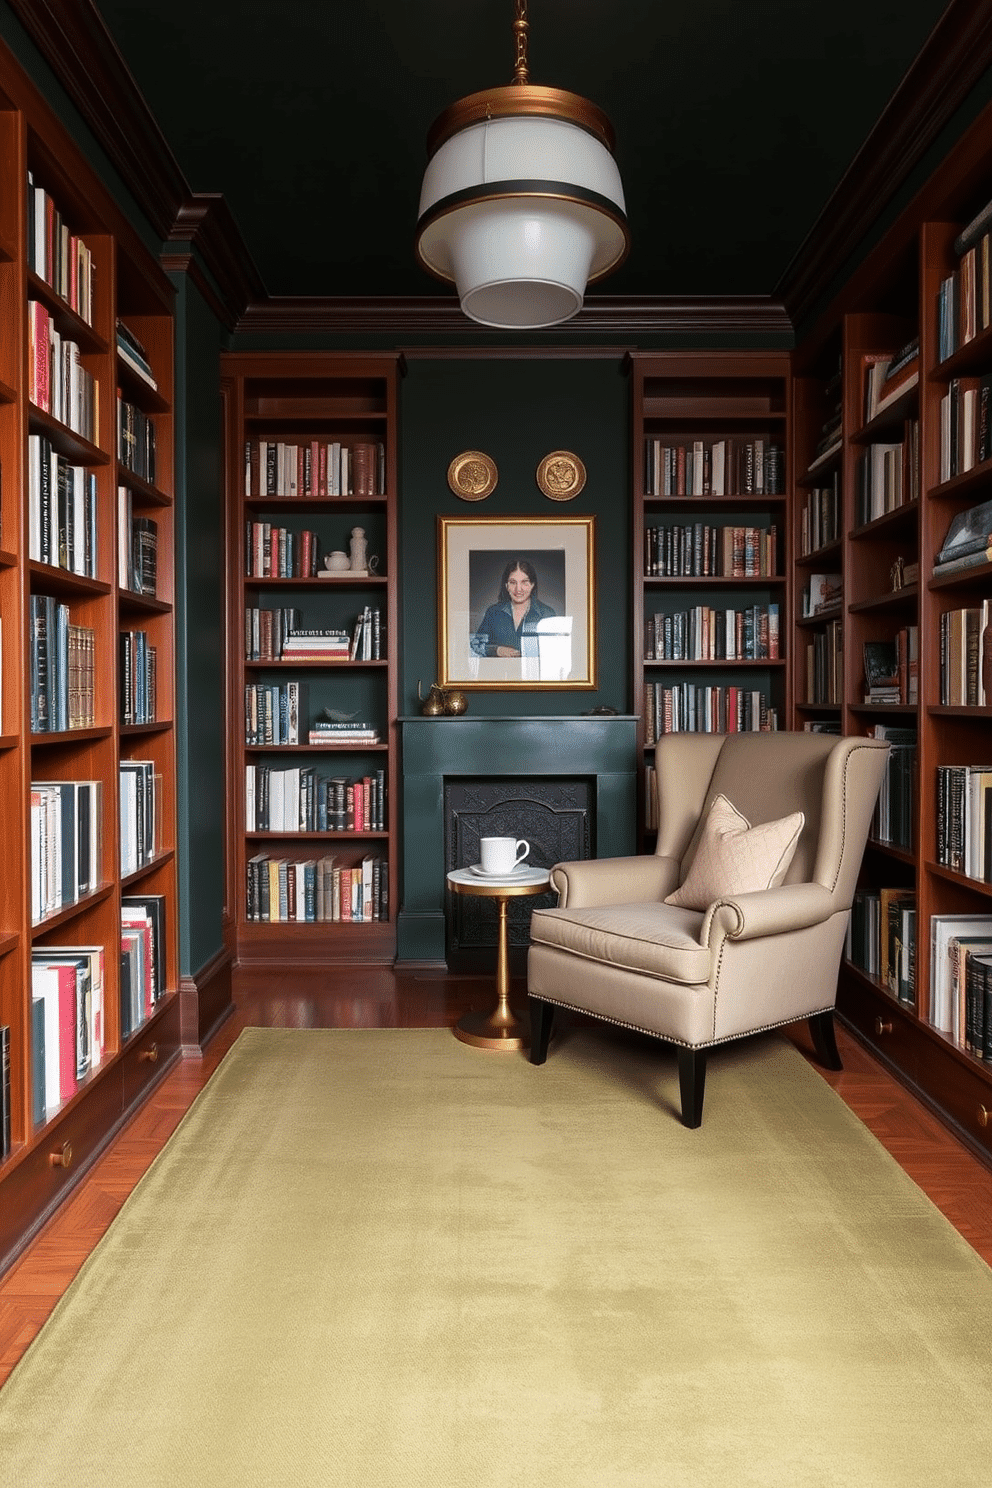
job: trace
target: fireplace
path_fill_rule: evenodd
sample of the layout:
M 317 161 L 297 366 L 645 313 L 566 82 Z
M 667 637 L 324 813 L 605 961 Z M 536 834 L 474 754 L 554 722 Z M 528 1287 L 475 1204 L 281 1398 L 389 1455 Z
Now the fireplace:
M 594 856 L 595 781 L 581 777 L 557 778 L 522 776 L 513 778 L 479 779 L 446 778 L 444 786 L 445 870 L 471 866 L 479 861 L 479 838 L 488 835 L 525 838 L 530 845 L 529 864 L 549 868 L 556 862 Z M 446 960 L 450 970 L 466 972 L 492 968 L 497 939 L 497 906 L 494 900 L 479 896 L 454 895 L 448 900 L 446 918 Z M 550 890 L 545 896 L 510 900 L 508 908 L 509 943 L 512 969 L 519 970 L 529 939 L 530 916 L 535 908 L 556 903 L 556 895 Z
M 564 859 L 622 856 L 636 850 L 636 719 L 630 715 L 605 716 L 401 719 L 403 754 L 403 875 L 398 925 L 398 961 L 410 964 L 446 964 L 456 970 L 492 970 L 496 943 L 494 906 L 477 897 L 450 895 L 445 880 L 447 870 L 477 862 L 480 835 L 514 835 L 531 841 L 531 861 L 543 867 Z M 510 904 L 511 953 L 518 968 L 522 965 L 533 907 L 555 901 L 553 895 Z

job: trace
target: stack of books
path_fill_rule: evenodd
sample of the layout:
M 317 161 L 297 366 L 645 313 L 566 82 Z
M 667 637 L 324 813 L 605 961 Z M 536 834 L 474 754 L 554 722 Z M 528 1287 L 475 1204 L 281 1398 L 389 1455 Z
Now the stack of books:
M 367 721 L 341 721 L 318 718 L 311 723 L 309 731 L 308 742 L 312 745 L 320 745 L 330 747 L 377 744 L 381 742 L 379 731 Z
M 347 630 L 335 628 L 297 628 L 288 632 L 282 640 L 281 653 L 283 660 L 290 661 L 313 660 L 348 660 L 351 653 L 351 637 Z
M 952 519 L 939 552 L 935 560 L 934 573 L 935 577 L 992 561 L 992 499 L 959 514 Z

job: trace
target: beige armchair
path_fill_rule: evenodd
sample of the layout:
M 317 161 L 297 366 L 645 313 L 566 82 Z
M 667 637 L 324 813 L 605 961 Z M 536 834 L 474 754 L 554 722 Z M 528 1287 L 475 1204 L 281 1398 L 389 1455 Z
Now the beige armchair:
M 889 747 L 869 739 L 800 732 L 733 735 L 681 734 L 663 736 L 655 751 L 659 831 L 654 855 L 556 864 L 550 875 L 559 906 L 533 913 L 527 975 L 532 1024 L 531 1062 L 545 1062 L 556 1006 L 576 1010 L 677 1044 L 683 1125 L 693 1128 L 701 1124 L 707 1051 L 715 1045 L 807 1018 L 817 1055 L 827 1068 L 841 1068 L 833 1024 L 837 977 L 853 894 Z M 689 903 L 665 903 L 673 893 Z

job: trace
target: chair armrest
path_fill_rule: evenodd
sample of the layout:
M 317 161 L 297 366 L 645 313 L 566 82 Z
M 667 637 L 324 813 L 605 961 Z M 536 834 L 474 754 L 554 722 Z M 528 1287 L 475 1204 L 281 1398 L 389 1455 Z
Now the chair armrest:
M 835 898 L 826 888 L 816 883 L 798 883 L 721 899 L 709 906 L 702 928 L 701 942 L 708 945 L 720 935 L 736 940 L 747 940 L 810 927 L 824 922 L 838 910 Z
M 581 908 L 611 904 L 653 902 L 660 901 L 678 885 L 679 864 L 675 860 L 651 855 L 640 855 L 620 858 L 589 859 L 556 864 L 551 871 L 551 885 L 559 894 L 559 907 Z

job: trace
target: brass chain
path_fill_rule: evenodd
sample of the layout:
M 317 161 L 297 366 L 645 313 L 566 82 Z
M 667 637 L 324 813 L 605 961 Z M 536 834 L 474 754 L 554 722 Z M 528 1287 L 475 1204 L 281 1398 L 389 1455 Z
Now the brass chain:
M 514 71 L 514 85 L 525 85 L 529 82 L 527 51 L 527 34 L 528 30 L 527 9 L 527 0 L 516 0 L 516 16 L 513 24 L 516 46 L 516 59 Z

